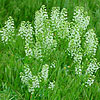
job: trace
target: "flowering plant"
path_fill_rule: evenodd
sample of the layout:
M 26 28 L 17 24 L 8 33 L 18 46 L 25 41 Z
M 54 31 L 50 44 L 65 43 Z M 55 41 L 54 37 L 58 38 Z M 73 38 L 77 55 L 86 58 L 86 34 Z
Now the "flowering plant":
M 82 81 L 85 85 L 86 86 L 90 86 L 94 83 L 95 74 L 99 68 L 100 64 L 98 62 L 96 58 L 96 52 L 98 44 L 98 40 L 95 33 L 93 29 L 91 29 L 87 30 L 89 24 L 90 18 L 87 13 L 84 9 L 83 7 L 77 7 L 75 8 L 73 17 L 72 22 L 68 22 L 67 14 L 67 10 L 68 9 L 64 8 L 60 11 L 60 7 L 53 7 L 51 12 L 51 16 L 49 17 L 46 10 L 45 6 L 43 5 L 40 9 L 40 10 L 35 13 L 34 29 L 28 20 L 27 22 L 23 21 L 20 26 L 18 34 L 25 42 L 25 57 L 28 57 L 28 62 L 31 58 L 34 62 L 34 66 L 38 67 L 37 73 L 38 74 L 34 73 L 35 67 L 31 70 L 30 66 L 25 61 L 24 68 L 23 72 L 20 73 L 21 81 L 26 85 L 27 85 L 29 91 L 33 94 L 36 89 L 38 89 L 43 86 L 44 83 L 47 88 L 52 90 L 55 86 L 56 80 L 56 75 L 54 75 L 54 71 L 59 70 L 59 68 L 62 69 L 62 66 L 68 73 L 68 67 L 69 69 L 71 67 L 74 72 L 72 73 L 80 77 L 82 76 L 83 77 Z M 7 24 L 3 27 L 1 31 L 2 41 L 6 42 L 13 36 L 12 33 L 14 33 L 14 26 L 13 28 L 14 23 L 11 17 L 10 17 L 6 23 Z M 67 73 L 66 77 L 69 75 Z M 67 68 L 64 66 L 67 65 Z

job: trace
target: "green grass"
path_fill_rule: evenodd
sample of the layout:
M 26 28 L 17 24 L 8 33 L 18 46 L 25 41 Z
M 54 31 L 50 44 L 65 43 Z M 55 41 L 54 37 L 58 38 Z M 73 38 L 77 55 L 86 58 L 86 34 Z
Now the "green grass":
M 23 70 L 23 62 L 24 64 L 22 57 L 24 57 L 23 48 L 21 39 L 18 39 L 16 38 L 17 43 L 10 46 L 5 46 L 1 41 L 1 36 L 0 38 L 0 100 L 100 100 L 100 70 L 98 70 L 94 84 L 93 83 L 92 87 L 85 88 L 81 86 L 79 81 L 81 78 L 72 75 L 71 77 L 70 75 L 67 77 L 65 76 L 63 68 L 61 68 L 59 67 L 63 61 L 63 54 L 61 57 L 57 57 L 62 59 L 59 61 L 57 69 L 58 69 L 56 81 L 56 88 L 54 91 L 48 92 L 49 91 L 45 89 L 45 91 L 44 95 L 42 95 L 43 91 L 40 92 L 42 92 L 40 97 L 39 97 L 36 95 L 35 94 L 32 98 L 31 95 L 27 90 L 27 87 L 23 86 L 21 81 L 19 73 Z M 97 36 L 99 40 L 99 44 L 97 52 L 97 58 L 99 62 L 100 60 L 100 0 L 0 0 L 0 28 L 3 27 L 5 20 L 7 20 L 8 16 L 12 16 L 13 17 L 15 22 L 16 32 L 16 34 L 18 30 L 17 30 L 22 20 L 23 21 L 30 21 L 34 27 L 34 15 L 36 11 L 40 9 L 40 8 L 43 4 L 46 5 L 47 9 L 50 15 L 51 8 L 54 6 L 58 6 L 62 8 L 64 7 L 67 8 L 69 21 L 71 21 L 73 15 L 73 11 L 75 7 L 80 5 L 86 8 L 84 9 L 87 11 L 88 11 L 90 18 L 91 18 L 89 27 L 87 28 L 94 28 Z M 27 63 L 34 63 L 33 61 L 31 62 L 31 61 Z

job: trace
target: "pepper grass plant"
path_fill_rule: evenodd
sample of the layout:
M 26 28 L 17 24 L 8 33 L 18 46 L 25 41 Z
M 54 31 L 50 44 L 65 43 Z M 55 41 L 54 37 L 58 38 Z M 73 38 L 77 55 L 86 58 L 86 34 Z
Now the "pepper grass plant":
M 40 9 L 41 10 L 36 11 L 34 21 L 34 28 L 32 25 L 29 21 L 22 21 L 17 32 L 14 27 L 14 22 L 12 17 L 8 17 L 8 21 L 5 22 L 5 26 L 0 29 L 2 44 L 2 46 L 7 47 L 10 53 L 6 59 L 14 59 L 14 62 L 11 62 L 10 67 L 8 63 L 6 68 L 4 68 L 6 74 L 6 71 L 11 70 L 7 73 L 6 77 L 1 76 L 1 79 L 9 84 L 9 81 L 12 85 L 8 85 L 6 89 L 10 87 L 16 89 L 14 93 L 16 93 L 15 99 L 19 99 L 18 96 L 23 100 L 23 99 L 27 100 L 31 99 L 42 100 L 55 100 L 53 99 L 60 100 L 74 100 L 87 99 L 87 100 L 95 98 L 98 99 L 99 96 L 94 93 L 94 88 L 97 89 L 98 94 L 99 92 L 98 83 L 96 79 L 96 74 L 100 66 L 100 65 L 96 57 L 96 53 L 98 44 L 98 39 L 93 29 L 88 29 L 88 26 L 90 21 L 90 17 L 83 7 L 79 6 L 75 7 L 73 16 L 72 21 L 68 21 L 67 13 L 67 9 L 65 8 L 60 9 L 60 7 L 52 7 L 51 14 L 49 17 L 45 6 L 44 4 Z M 13 73 L 17 71 L 17 75 Z M 11 97 L 12 95 L 8 97 L 10 98 Z M 14 87 L 18 87 L 18 89 L 16 88 Z

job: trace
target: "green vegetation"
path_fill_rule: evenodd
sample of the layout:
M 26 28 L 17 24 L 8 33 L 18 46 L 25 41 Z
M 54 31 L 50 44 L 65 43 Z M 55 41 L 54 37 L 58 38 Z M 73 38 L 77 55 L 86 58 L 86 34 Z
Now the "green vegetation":
M 0 33 L 0 100 L 100 100 L 100 69 L 99 71 L 98 69 L 96 73 L 92 72 L 96 76 L 94 82 L 91 86 L 87 86 L 85 85 L 86 79 L 91 76 L 89 72 L 89 76 L 85 76 L 84 74 L 86 70 L 89 67 L 87 63 L 100 62 L 100 27 L 100 0 L 0 0 L 0 29 L 3 27 L 8 18 L 8 17 L 12 24 L 14 18 L 15 30 L 13 30 L 13 23 L 10 27 L 11 31 L 8 31 L 9 35 L 13 34 L 15 34 L 14 36 L 12 35 L 11 38 L 12 40 L 8 42 L 8 44 L 5 43 L 6 41 L 6 38 L 3 43 L 1 32 Z M 42 19 L 45 26 L 41 26 L 43 29 L 44 34 L 43 35 L 44 37 L 41 36 L 42 31 L 39 31 L 38 23 L 40 25 L 42 22 L 37 16 L 41 16 L 39 12 L 35 12 L 40 9 L 42 5 L 45 5 L 49 16 L 53 15 L 56 13 L 51 13 L 52 7 L 60 7 L 60 12 L 64 8 L 66 8 L 68 13 L 68 21 L 67 23 L 64 19 L 60 24 L 66 26 L 68 29 L 70 25 L 71 27 L 70 32 L 72 32 L 75 27 L 73 26 L 76 24 L 71 24 L 73 17 L 74 10 L 76 6 L 83 6 L 85 10 L 85 11 L 89 12 L 82 18 L 85 18 L 86 16 L 90 16 L 90 22 L 88 28 L 86 25 L 86 29 L 80 29 L 83 28 L 77 21 L 78 20 L 73 20 L 76 22 L 81 33 L 80 35 L 81 37 L 85 36 L 85 39 L 93 41 L 92 40 L 94 39 L 93 43 L 94 43 L 92 50 L 94 50 L 94 48 L 97 44 L 97 51 L 96 53 L 92 52 L 87 52 L 89 48 L 87 44 L 85 44 L 84 39 L 77 40 L 79 41 L 77 42 L 82 41 L 82 47 L 83 51 L 80 51 L 78 47 L 77 50 L 78 51 L 84 54 L 83 55 L 87 54 L 86 55 L 83 60 L 82 59 L 83 64 L 79 63 L 81 59 L 77 59 L 76 63 L 75 61 L 74 63 L 75 58 L 75 54 L 71 59 L 72 52 L 76 53 L 74 48 L 72 44 L 71 47 L 68 43 L 72 42 L 72 36 L 68 41 L 65 37 L 69 38 L 69 34 L 67 30 L 66 31 L 65 33 L 68 33 L 68 34 L 63 36 L 61 32 L 64 32 L 61 27 L 60 25 L 60 28 L 56 28 L 56 23 L 53 27 L 53 20 L 47 20 L 46 18 Z M 80 65 L 85 66 L 83 73 L 81 76 L 75 74 L 75 68 L 77 64 Z M 35 88 L 30 89 L 33 77 L 36 82 L 38 81 L 37 76 L 38 76 L 40 84 L 41 89 L 33 89 Z M 30 48 L 34 48 L 34 53 L 27 53 L 29 49 Z M 43 57 L 37 53 L 40 49 L 39 45 L 43 49 L 41 49 Z M 30 71 L 33 76 L 31 77 L 27 77 L 29 78 L 25 80 L 26 76 L 24 75 L 29 75 Z M 46 34 L 49 25 L 51 26 L 50 29 L 50 33 L 52 34 Z M 46 41 L 46 35 L 50 41 L 50 43 Z M 65 52 L 68 47 L 70 52 Z M 24 27 L 25 32 L 24 33 L 21 27 Z M 94 31 L 96 32 L 97 38 L 95 38 L 95 36 Z M 54 88 L 52 84 L 52 89 L 50 85 L 51 84 L 54 83 Z M 88 37 L 90 32 L 91 36 L 91 37 L 92 38 Z M 36 33 L 36 28 L 38 34 L 33 34 Z M 86 36 L 83 34 L 87 32 Z M 62 36 L 64 38 L 58 38 Z M 48 66 L 50 67 L 48 72 Z M 42 79 L 39 79 L 41 75 Z M 98 41 L 98 46 L 97 43 L 97 39 Z M 86 24 L 88 25 L 88 21 Z M 53 36 L 53 40 L 51 39 Z M 48 76 L 44 75 L 48 74 Z M 50 21 L 50 24 L 48 22 Z M 92 37 L 93 34 L 94 37 Z M 28 38 L 29 36 L 30 40 Z M 70 53 L 70 55 L 67 54 Z M 88 61 L 85 60 L 88 59 Z M 39 87 L 38 84 L 37 87 Z M 87 21 L 89 20 L 88 18 Z M 89 30 L 92 29 L 94 30 Z M 59 35 L 57 34 L 60 33 Z

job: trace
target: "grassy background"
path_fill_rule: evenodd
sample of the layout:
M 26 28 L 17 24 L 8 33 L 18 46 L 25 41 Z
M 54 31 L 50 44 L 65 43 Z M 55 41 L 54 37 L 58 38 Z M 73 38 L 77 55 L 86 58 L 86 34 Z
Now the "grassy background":
M 51 8 L 54 6 L 58 6 L 62 8 L 64 7 L 68 9 L 68 15 L 69 21 L 71 21 L 73 14 L 74 7 L 80 5 L 86 8 L 84 9 L 87 11 L 88 11 L 90 18 L 91 16 L 90 24 L 88 28 L 94 28 L 96 33 L 99 40 L 99 44 L 97 52 L 97 57 L 100 62 L 100 0 L 0 0 L 0 29 L 4 24 L 5 20 L 7 20 L 8 16 L 12 16 L 14 18 L 16 29 L 19 26 L 21 21 L 26 20 L 30 21 L 34 26 L 34 15 L 35 11 L 39 10 L 39 9 L 43 4 L 46 5 L 48 13 L 50 14 Z M 10 46 L 4 46 L 0 39 L 0 100 L 29 100 L 30 96 L 31 96 L 28 92 L 28 91 L 23 88 L 21 83 L 20 81 L 19 74 L 21 70 L 22 72 L 22 63 L 21 59 L 18 59 L 16 58 L 21 56 L 19 54 L 23 55 L 21 53 L 22 47 L 19 47 L 20 49 L 21 50 L 16 50 L 18 49 L 12 47 L 12 51 Z M 59 73 L 57 83 L 61 83 L 57 86 L 59 87 L 53 91 L 53 95 L 52 92 L 48 94 L 48 98 L 50 100 L 100 100 L 100 81 L 99 77 L 100 77 L 99 73 L 100 71 L 98 71 L 96 79 L 96 81 L 91 88 L 84 88 L 80 87 L 79 81 L 80 80 L 73 77 L 73 80 L 70 76 L 67 78 L 63 78 L 66 76 L 63 76 L 63 72 L 62 69 Z M 46 100 L 47 98 L 47 97 L 40 96 L 42 97 L 37 99 L 40 100 Z M 17 48 L 20 43 L 17 42 L 16 46 Z M 20 54 L 15 53 L 18 51 L 19 53 Z

